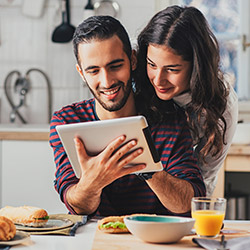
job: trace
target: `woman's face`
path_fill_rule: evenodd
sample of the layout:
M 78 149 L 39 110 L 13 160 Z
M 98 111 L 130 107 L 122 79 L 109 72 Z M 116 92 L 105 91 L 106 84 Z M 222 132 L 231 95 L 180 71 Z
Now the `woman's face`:
M 182 57 L 174 53 L 172 49 L 170 49 L 166 46 L 156 45 L 148 45 L 147 58 L 147 72 L 149 79 L 155 90 L 158 97 L 163 100 L 169 100 L 185 91 L 189 89 L 189 84 L 191 72 L 191 63 L 182 59 Z

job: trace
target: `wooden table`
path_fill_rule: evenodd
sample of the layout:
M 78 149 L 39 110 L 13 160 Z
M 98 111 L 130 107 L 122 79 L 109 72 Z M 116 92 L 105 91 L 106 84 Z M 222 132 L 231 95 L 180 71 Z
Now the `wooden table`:
M 185 249 L 195 250 L 202 249 L 192 242 L 192 238 L 197 236 L 193 235 L 183 237 L 179 242 L 172 244 L 159 244 L 147 243 L 142 241 L 136 237 L 131 234 L 109 234 L 101 232 L 97 228 L 95 235 L 92 250 L 101 250 L 105 249 L 112 250 L 157 250 L 176 249 L 180 250 Z M 240 237 L 250 236 L 250 221 L 225 221 L 224 234 L 226 240 L 231 238 Z M 234 230 L 234 233 L 229 233 L 228 229 L 229 230 Z

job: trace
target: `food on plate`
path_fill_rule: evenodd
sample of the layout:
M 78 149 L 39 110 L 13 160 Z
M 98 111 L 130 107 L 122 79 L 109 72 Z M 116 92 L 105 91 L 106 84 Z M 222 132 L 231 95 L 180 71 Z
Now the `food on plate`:
M 124 218 L 130 216 L 157 216 L 154 214 L 130 214 L 132 215 L 116 216 L 109 216 L 102 219 L 98 222 L 98 229 L 104 232 L 109 233 L 129 233 L 129 231 L 126 226 L 124 222 Z
M 13 223 L 22 225 L 27 226 L 36 227 L 40 227 L 46 224 L 49 218 L 47 211 L 43 209 L 37 207 L 29 206 L 23 206 L 17 207 L 7 206 L 1 209 L 0 210 L 0 216 L 4 216 L 10 219 Z
M 10 240 L 15 237 L 16 232 L 16 228 L 14 224 L 11 220 L 6 217 L 2 216 L 0 216 L 0 241 L 6 241 Z
M 104 232 L 111 233 L 127 233 L 129 232 L 123 220 L 125 216 L 109 216 L 102 219 L 98 222 L 98 229 Z

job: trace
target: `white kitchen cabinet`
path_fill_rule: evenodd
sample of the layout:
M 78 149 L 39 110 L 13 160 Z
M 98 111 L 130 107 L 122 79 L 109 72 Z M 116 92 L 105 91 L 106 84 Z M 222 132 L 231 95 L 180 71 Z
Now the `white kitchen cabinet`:
M 68 211 L 60 200 L 58 193 L 55 191 L 53 183 L 54 180 L 55 166 L 53 159 L 53 152 L 49 145 L 48 141 L 30 140 L 2 140 L 0 144 L 1 168 L 1 190 L 0 195 L 1 207 L 8 205 L 15 206 L 20 206 L 24 205 L 37 206 L 46 209 L 50 214 L 55 213 L 64 213 Z

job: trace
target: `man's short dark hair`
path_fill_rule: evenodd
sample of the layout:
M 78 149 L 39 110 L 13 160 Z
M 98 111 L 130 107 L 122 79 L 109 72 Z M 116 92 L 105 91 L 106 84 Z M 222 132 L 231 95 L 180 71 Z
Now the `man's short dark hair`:
M 80 61 L 78 53 L 78 45 L 81 43 L 88 43 L 92 40 L 105 40 L 110 38 L 116 34 L 122 42 L 124 51 L 127 55 L 130 60 L 131 56 L 131 44 L 127 32 L 121 23 L 116 19 L 110 16 L 91 16 L 82 22 L 76 29 L 73 37 L 73 41 L 74 53 L 76 57 L 78 63 L 80 66 Z

